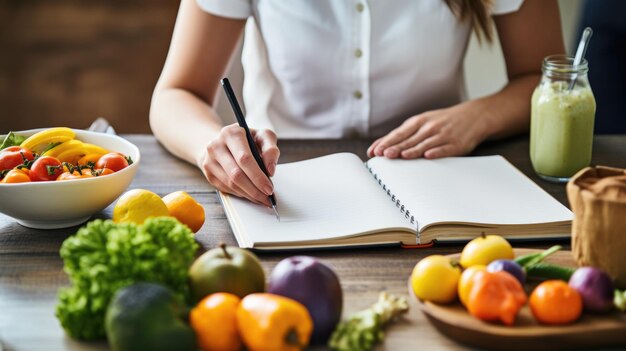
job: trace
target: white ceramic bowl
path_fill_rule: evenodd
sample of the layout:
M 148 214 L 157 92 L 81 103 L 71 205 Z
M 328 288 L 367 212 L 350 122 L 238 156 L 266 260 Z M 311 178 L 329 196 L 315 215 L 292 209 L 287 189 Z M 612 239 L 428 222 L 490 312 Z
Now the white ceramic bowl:
M 13 218 L 23 226 L 40 229 L 49 229 L 69 227 L 80 224 L 86 221 L 94 214 L 104 209 L 126 190 L 134 178 L 140 163 L 140 153 L 137 147 L 128 141 L 116 135 L 99 133 L 75 129 L 75 138 L 82 141 L 100 146 L 112 152 L 119 152 L 132 158 L 134 164 L 110 175 L 91 178 L 61 181 L 32 182 L 9 184 L 0 183 L 0 212 Z M 35 129 L 15 133 L 21 135 L 28 136 L 44 129 Z

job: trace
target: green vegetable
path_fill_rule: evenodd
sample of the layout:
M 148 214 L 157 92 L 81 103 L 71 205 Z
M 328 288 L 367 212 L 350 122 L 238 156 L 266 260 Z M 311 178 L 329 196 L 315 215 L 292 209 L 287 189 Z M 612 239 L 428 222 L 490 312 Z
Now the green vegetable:
M 546 258 L 552 254 L 563 248 L 559 245 L 555 245 L 547 249 L 542 252 L 538 253 L 529 254 L 515 258 L 514 261 L 524 268 L 542 262 Z
M 5 137 L 3 141 L 0 145 L 0 150 L 2 150 L 8 147 L 15 146 L 20 146 L 23 141 L 26 140 L 26 137 L 18 135 L 13 132 L 9 132 Z
M 378 301 L 368 309 L 358 312 L 339 324 L 331 336 L 329 343 L 329 347 L 334 350 L 341 351 L 361 351 L 370 350 L 379 342 L 384 338 L 383 326 L 396 317 L 408 311 L 408 304 L 405 298 L 393 296 L 381 291 Z
M 558 279 L 563 280 L 567 282 L 570 278 L 576 269 L 569 267 L 564 267 L 556 265 L 543 262 L 540 262 L 533 265 L 526 267 L 526 271 L 528 276 L 530 277 L 546 279 Z
M 111 221 L 96 220 L 89 223 L 75 234 L 64 241 L 60 253 L 65 265 L 64 269 L 73 285 L 60 290 L 56 314 L 66 332 L 72 337 L 87 340 L 105 338 L 104 317 L 106 309 L 114 293 L 119 289 L 140 281 L 160 283 L 172 289 L 176 296 L 182 301 L 190 298 L 187 283 L 188 269 L 194 258 L 198 246 L 195 242 L 193 234 L 187 227 L 171 217 L 148 218 L 141 226 L 130 223 L 117 224 Z
M 617 289 L 616 288 L 614 295 L 614 304 L 617 309 L 623 312 L 626 312 L 626 289 L 625 291 L 621 291 Z
M 180 303 L 169 289 L 159 284 L 149 283 L 137 283 L 119 290 L 114 296 L 107 309 L 105 320 L 105 325 L 110 348 L 115 351 L 132 351 L 139 350 L 162 351 L 196 351 L 196 336 L 193 330 L 185 323 L 186 311 L 185 305 Z
M 41 152 L 40 154 L 42 155 L 46 153 L 48 151 L 52 149 L 61 144 L 62 144 L 61 142 L 57 142 L 55 143 L 51 143 L 46 146 Z
M 556 265 L 543 262 L 544 259 L 556 252 L 562 248 L 560 245 L 555 245 L 539 253 L 529 254 L 515 258 L 514 261 L 523 267 L 529 277 L 544 279 L 558 279 L 568 281 L 575 270 L 575 268 L 563 267 Z

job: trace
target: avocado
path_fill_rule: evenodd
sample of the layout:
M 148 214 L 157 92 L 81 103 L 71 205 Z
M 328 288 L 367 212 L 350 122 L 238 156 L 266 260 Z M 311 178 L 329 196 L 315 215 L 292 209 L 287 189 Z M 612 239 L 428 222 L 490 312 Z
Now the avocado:
M 189 350 L 196 350 L 196 337 L 194 331 L 184 322 L 185 307 L 180 303 L 169 289 L 161 285 L 152 283 L 136 283 L 116 292 L 108 307 L 105 319 L 105 328 L 111 349 L 115 351 L 139 351 L 143 350 L 158 351 L 178 350 L 182 351 Z

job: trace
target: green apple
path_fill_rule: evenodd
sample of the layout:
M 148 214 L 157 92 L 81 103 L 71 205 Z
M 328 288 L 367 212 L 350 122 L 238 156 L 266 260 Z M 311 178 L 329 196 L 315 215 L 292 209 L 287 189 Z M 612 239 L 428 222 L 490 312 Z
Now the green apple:
M 411 282 L 414 294 L 420 299 L 430 301 L 437 303 L 449 303 L 455 300 L 457 293 L 457 286 L 461 273 L 460 268 L 451 261 L 450 258 L 440 255 L 433 255 L 425 258 L 418 262 L 412 271 Z
M 248 294 L 265 291 L 265 277 L 263 269 L 257 257 L 247 250 L 235 247 L 227 247 L 222 243 L 219 247 L 206 252 L 197 259 L 192 265 L 189 272 L 191 291 L 193 297 L 196 302 L 208 295 L 217 292 L 226 292 L 234 294 L 242 298 Z
M 464 248 L 460 257 L 460 263 L 462 267 L 467 268 L 476 265 L 487 265 L 493 261 L 499 259 L 514 259 L 514 253 L 512 248 L 508 241 L 502 237 L 497 235 L 484 235 L 484 232 L 482 235 L 470 241 Z

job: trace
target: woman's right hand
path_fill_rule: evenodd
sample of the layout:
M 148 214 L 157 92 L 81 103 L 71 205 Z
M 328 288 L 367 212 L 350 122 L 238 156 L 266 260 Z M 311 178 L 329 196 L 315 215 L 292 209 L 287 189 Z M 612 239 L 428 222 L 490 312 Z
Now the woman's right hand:
M 247 142 L 245 130 L 235 123 L 222 128 L 216 138 L 210 141 L 199 157 L 198 164 L 209 182 L 221 191 L 245 198 L 257 203 L 269 206 L 268 195 L 273 194 L 273 184 L 257 164 Z M 280 152 L 277 146 L 277 138 L 274 132 L 270 130 L 259 130 L 249 129 L 256 143 L 269 175 L 273 177 Z

